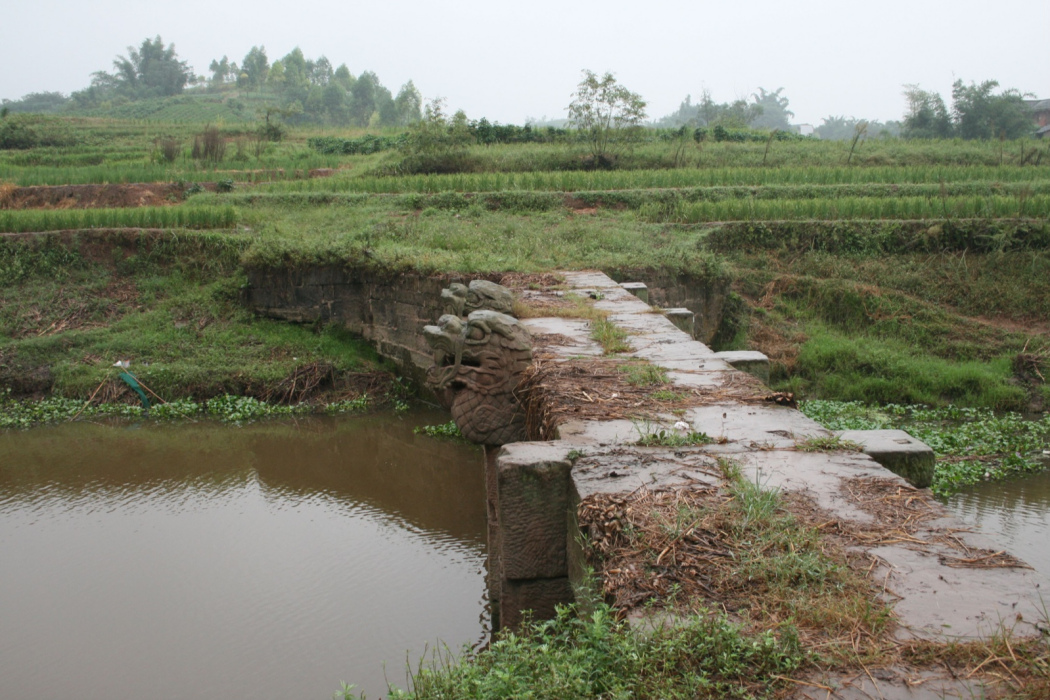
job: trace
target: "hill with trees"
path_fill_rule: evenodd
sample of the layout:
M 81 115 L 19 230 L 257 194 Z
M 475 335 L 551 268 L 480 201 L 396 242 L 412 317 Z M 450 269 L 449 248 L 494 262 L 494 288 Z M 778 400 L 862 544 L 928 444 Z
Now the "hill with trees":
M 294 124 L 320 124 L 342 126 L 404 126 L 421 118 L 422 95 L 410 80 L 394 95 L 373 71 L 365 71 L 355 76 L 344 63 L 335 68 L 325 56 L 309 60 L 298 47 L 271 63 L 263 46 L 253 46 L 239 64 L 225 55 L 211 62 L 208 76 L 196 74 L 186 62 L 179 59 L 174 44 L 165 44 L 159 35 L 114 58 L 112 72 L 95 71 L 89 86 L 67 97 L 57 92 L 30 93 L 19 100 L 4 100 L 2 105 L 8 112 L 33 112 L 183 121 L 206 121 L 210 120 L 247 121 L 279 115 L 286 122 Z

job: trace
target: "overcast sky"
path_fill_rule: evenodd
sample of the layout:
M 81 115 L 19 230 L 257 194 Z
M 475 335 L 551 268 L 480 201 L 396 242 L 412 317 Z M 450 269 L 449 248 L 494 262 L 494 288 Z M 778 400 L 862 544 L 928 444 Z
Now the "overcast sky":
M 797 122 L 820 124 L 823 116 L 838 115 L 880 120 L 899 119 L 904 111 L 903 84 L 916 83 L 950 98 L 951 82 L 996 79 L 1003 85 L 1050 99 L 1050 0 L 892 0 L 858 3 L 847 0 L 799 0 L 792 2 L 569 0 L 394 0 L 362 2 L 355 0 L 229 0 L 154 2 L 147 0 L 6 0 L 0 25 L 0 98 L 14 99 L 38 90 L 68 93 L 89 85 L 91 72 L 112 69 L 113 58 L 159 33 L 198 74 L 207 74 L 208 63 L 224 54 L 238 63 L 253 45 L 264 45 L 271 62 L 299 45 L 308 59 L 326 55 L 335 67 L 345 62 L 354 74 L 371 69 L 394 94 L 410 78 L 426 98 L 445 97 L 450 108 L 504 123 L 523 123 L 527 117 L 562 118 L 583 69 L 615 73 L 619 81 L 648 100 L 650 118 L 672 113 L 687 94 L 695 97 L 706 87 L 718 103 L 748 96 L 760 86 L 770 90 L 783 87 Z

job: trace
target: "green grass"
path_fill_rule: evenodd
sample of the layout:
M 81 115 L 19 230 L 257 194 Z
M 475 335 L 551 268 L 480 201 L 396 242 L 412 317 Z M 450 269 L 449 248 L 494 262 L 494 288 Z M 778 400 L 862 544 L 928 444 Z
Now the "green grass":
M 372 348 L 336 326 L 299 326 L 256 317 L 239 303 L 244 278 L 238 264 L 243 242 L 216 234 L 188 234 L 172 237 L 128 236 L 99 259 L 92 256 L 94 240 L 86 233 L 64 245 L 52 239 L 0 242 L 0 379 L 9 386 L 22 386 L 33 377 L 41 378 L 43 390 L 63 397 L 85 399 L 105 380 L 114 378 L 113 361 L 130 359 L 135 376 L 165 399 L 187 398 L 204 399 L 229 393 L 264 398 L 283 380 L 305 366 L 324 362 L 338 377 L 354 371 L 375 371 L 380 365 Z
M 647 447 L 676 447 L 693 446 L 709 444 L 716 441 L 704 432 L 688 428 L 682 429 L 644 422 L 634 425 L 640 436 L 635 444 Z
M 168 207 L 144 207 L 128 209 L 76 209 L 54 210 L 24 210 L 0 212 L 0 233 L 39 232 L 101 228 L 157 228 L 180 229 L 209 229 L 232 228 L 238 223 L 238 211 L 231 206 L 213 207 L 196 207 L 172 206 Z
M 246 254 L 246 264 L 262 267 L 309 264 L 362 264 L 423 271 L 487 272 L 497 270 L 532 272 L 582 268 L 621 269 L 645 267 L 687 271 L 701 278 L 719 279 L 724 272 L 715 256 L 700 249 L 698 233 L 670 231 L 656 225 L 641 224 L 618 217 L 582 218 L 552 212 L 528 215 L 507 214 L 476 208 L 461 212 L 430 209 L 411 216 L 374 204 L 362 206 L 285 206 L 263 205 L 241 210 L 242 222 L 255 232 L 254 244 Z
M 505 633 L 486 649 L 458 662 L 448 650 L 437 652 L 429 664 L 424 663 L 411 674 L 409 690 L 391 689 L 389 697 L 416 700 L 469 697 L 478 699 L 531 698 L 537 699 L 658 697 L 665 698 L 771 698 L 785 683 L 777 677 L 790 674 L 802 665 L 805 656 L 790 626 L 760 634 L 747 634 L 720 613 L 695 615 L 654 631 L 633 630 L 605 604 L 599 604 L 583 616 L 571 607 L 561 608 L 553 621 L 527 623 L 519 632 Z M 350 688 L 344 697 L 354 697 Z
M 181 206 L 129 211 L 0 211 L 0 230 L 27 231 L 143 226 L 175 229 L 237 226 L 237 257 L 228 269 L 322 265 L 359 266 L 405 272 L 543 272 L 560 269 L 652 270 L 721 285 L 734 276 L 741 307 L 719 342 L 745 347 L 749 337 L 745 299 L 756 305 L 751 331 L 771 328 L 789 338 L 795 356 L 773 362 L 773 382 L 811 397 L 1018 408 L 1050 398 L 1050 388 L 1014 377 L 1013 360 L 1027 343 L 1036 355 L 1050 347 L 1038 319 L 1050 318 L 1050 150 L 1038 165 L 1020 165 L 1020 152 L 1040 154 L 1043 143 L 873 141 L 861 144 L 848 167 L 842 143 L 810 141 L 765 143 L 688 143 L 683 167 L 669 167 L 674 144 L 655 132 L 608 171 L 584 171 L 576 143 L 472 147 L 464 161 L 475 173 L 397 176 L 401 153 L 323 157 L 306 146 L 310 137 L 360 138 L 367 132 L 325 129 L 296 130 L 258 156 L 237 145 L 254 127 L 229 121 L 221 127 L 230 140 L 227 163 L 202 164 L 181 155 L 171 165 L 160 161 L 158 140 L 172 138 L 187 147 L 202 125 L 145 119 L 59 118 L 49 125 L 73 144 L 0 153 L 0 179 L 57 182 L 129 180 L 274 179 L 280 182 L 245 186 L 225 194 L 200 193 Z M 39 362 L 50 353 L 72 354 L 70 344 L 113 352 L 100 338 L 105 326 L 121 344 L 143 352 L 135 337 L 154 338 L 147 328 L 185 322 L 186 312 L 165 306 L 173 296 L 163 292 L 152 299 L 150 275 L 134 266 L 149 258 L 123 247 L 114 260 L 151 306 L 132 315 L 143 325 L 125 331 L 126 315 L 105 293 L 110 276 L 86 282 L 75 313 L 93 323 L 54 333 L 65 318 L 46 303 L 58 294 L 45 275 L 70 252 L 44 245 L 16 253 L 0 246 L 0 282 L 25 286 L 6 294 L 0 332 Z M 280 326 L 234 314 L 232 301 L 221 324 L 207 323 L 200 335 L 252 349 L 259 332 L 236 333 L 246 323 L 282 344 Z M 56 363 L 53 372 L 63 387 L 90 385 L 90 374 Z M 305 169 L 322 166 L 339 168 L 330 178 L 296 179 Z M 20 330 L 35 313 L 45 334 L 35 341 Z M 627 339 L 600 332 L 614 352 L 622 352 Z M 168 280 L 188 303 L 193 283 Z M 212 278 L 197 292 L 233 296 L 233 291 L 215 292 Z M 254 361 L 245 361 L 252 374 L 263 372 Z M 156 347 L 178 347 L 170 337 Z M 226 385 L 245 387 L 229 376 Z
M 604 354 L 609 355 L 622 353 L 631 351 L 631 346 L 629 342 L 627 332 L 608 319 L 600 318 L 590 321 L 590 337 L 602 347 Z
M 627 363 L 619 366 L 618 370 L 626 375 L 626 381 L 630 384 L 637 386 L 648 387 L 663 385 L 668 383 L 667 370 L 662 367 L 645 362 L 640 361 Z
M 798 450 L 805 452 L 828 452 L 839 451 L 858 452 L 862 450 L 862 446 L 855 442 L 842 439 L 840 436 L 834 435 L 832 436 L 823 436 L 806 438 L 797 442 L 795 446 Z
M 1050 195 L 1016 196 L 988 195 L 984 196 L 947 197 L 942 200 L 925 197 L 841 197 L 833 199 L 758 199 L 694 202 L 688 203 L 678 202 L 670 206 L 646 205 L 639 210 L 639 216 L 648 221 L 686 224 L 727 221 L 776 220 L 836 220 L 979 218 L 1040 218 L 1050 215 Z
M 872 403 L 919 403 L 931 405 L 954 403 L 997 409 L 1021 409 L 1026 403 L 1026 392 L 1011 381 L 1013 373 L 1008 359 L 958 361 L 932 356 L 921 348 L 893 339 L 880 339 L 847 334 L 815 325 L 808 325 L 808 341 L 801 346 L 796 376 L 808 396 L 835 398 L 848 401 L 856 400 Z

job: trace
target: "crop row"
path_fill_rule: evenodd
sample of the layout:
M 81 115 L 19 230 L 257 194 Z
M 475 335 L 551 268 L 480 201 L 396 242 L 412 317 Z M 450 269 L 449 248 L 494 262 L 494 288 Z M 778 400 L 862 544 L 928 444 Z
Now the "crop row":
M 244 182 L 263 181 L 305 177 L 311 169 L 332 167 L 338 163 L 336 157 L 308 154 L 306 158 L 293 156 L 243 159 L 229 158 L 223 162 L 196 161 L 183 158 L 172 164 L 152 163 L 147 162 L 55 167 L 36 166 L 30 167 L 13 167 L 0 164 L 0 183 L 5 181 L 21 186 L 161 182 L 194 181 L 212 177 Z
M 505 190 L 538 190 L 570 192 L 584 190 L 781 185 L 834 185 L 880 183 L 887 184 L 931 184 L 974 181 L 995 182 L 1026 182 L 1035 179 L 1050 179 L 1050 168 L 969 166 L 915 166 L 854 168 L 842 167 L 666 169 L 660 170 L 523 172 L 519 173 L 482 173 L 393 177 L 361 177 L 332 179 L 321 181 L 274 184 L 269 187 L 270 191 L 313 191 L 385 193 L 487 192 Z
M 335 203 L 352 206 L 366 203 L 371 199 L 389 201 L 394 207 L 421 210 L 430 207 L 449 210 L 463 209 L 476 204 L 489 209 L 515 211 L 548 211 L 567 206 L 601 206 L 636 209 L 648 204 L 674 205 L 679 202 L 712 202 L 749 199 L 768 200 L 786 200 L 860 198 L 895 198 L 922 197 L 946 203 L 949 198 L 969 197 L 1012 196 L 1018 199 L 1050 194 L 1050 180 L 1022 183 L 966 182 L 943 185 L 919 184 L 890 185 L 886 184 L 836 185 L 786 185 L 617 190 L 576 191 L 571 193 L 521 190 L 472 193 L 448 192 L 430 194 L 410 193 L 397 195 L 336 192 L 260 192 L 256 190 L 223 196 L 223 201 L 248 205 L 266 202 L 279 205 L 321 205 Z
M 923 197 L 876 198 L 858 197 L 845 197 L 832 200 L 824 199 L 789 200 L 726 200 L 714 202 L 675 202 L 669 205 L 655 203 L 643 205 L 638 211 L 640 217 L 651 222 L 696 223 L 715 221 L 780 220 L 812 219 L 817 220 L 889 219 L 1012 218 L 1040 218 L 1050 216 L 1050 195 L 1038 195 L 1029 197 L 991 196 L 953 197 L 938 199 Z
M 236 225 L 239 217 L 236 208 L 230 206 L 218 207 L 148 207 L 129 209 L 41 210 L 0 211 L 0 233 L 17 233 L 89 229 L 96 228 L 166 228 L 211 229 L 231 228 Z

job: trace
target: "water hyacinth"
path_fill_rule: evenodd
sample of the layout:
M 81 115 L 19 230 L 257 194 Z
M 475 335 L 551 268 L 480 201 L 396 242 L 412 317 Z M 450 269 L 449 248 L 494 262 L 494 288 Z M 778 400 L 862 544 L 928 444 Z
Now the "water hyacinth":
M 0 396 L 0 429 L 25 428 L 40 424 L 77 419 L 102 418 L 148 419 L 157 421 L 187 419 L 212 419 L 234 423 L 243 423 L 269 418 L 322 412 L 329 415 L 362 412 L 372 406 L 372 399 L 367 395 L 322 405 L 303 403 L 288 405 L 271 404 L 251 397 L 226 395 L 199 402 L 187 398 L 154 405 L 147 411 L 138 405 L 107 403 L 86 405 L 82 400 L 59 397 L 51 397 L 41 400 L 12 400 L 9 390 Z
M 858 402 L 814 400 L 800 403 L 800 408 L 806 415 L 832 430 L 856 430 L 901 429 L 930 446 L 938 457 L 932 490 L 939 495 L 946 496 L 961 488 L 984 480 L 1003 479 L 1044 470 L 1047 466 L 1045 451 L 1050 444 L 1050 414 L 1031 421 L 1017 412 L 996 412 L 989 409 L 952 406 L 938 408 L 916 405 L 896 405 L 871 406 Z

